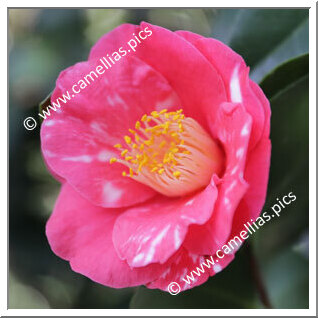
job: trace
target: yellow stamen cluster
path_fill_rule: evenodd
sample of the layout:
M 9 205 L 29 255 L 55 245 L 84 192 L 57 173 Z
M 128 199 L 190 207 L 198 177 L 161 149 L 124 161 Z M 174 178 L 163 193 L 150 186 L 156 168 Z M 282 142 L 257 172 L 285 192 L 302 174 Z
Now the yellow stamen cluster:
M 214 160 L 213 155 L 217 152 L 217 161 L 221 156 L 216 146 L 213 142 L 210 137 L 196 121 L 191 118 L 185 116 L 182 109 L 168 113 L 167 108 L 160 111 L 153 111 L 150 115 L 144 114 L 140 120 L 135 123 L 134 129 L 129 129 L 130 135 L 124 136 L 125 147 L 121 144 L 116 144 L 114 147 L 120 151 L 120 158 L 111 158 L 110 163 L 118 162 L 126 166 L 129 170 L 122 173 L 123 176 L 132 178 L 150 186 L 160 192 L 169 196 L 173 196 L 187 193 L 194 190 L 193 185 L 196 187 L 200 186 L 207 181 L 205 168 Z M 197 175 L 201 181 L 195 183 L 193 180 Z M 178 186 L 179 190 L 171 190 L 172 186 Z M 215 164 L 211 166 L 215 168 Z

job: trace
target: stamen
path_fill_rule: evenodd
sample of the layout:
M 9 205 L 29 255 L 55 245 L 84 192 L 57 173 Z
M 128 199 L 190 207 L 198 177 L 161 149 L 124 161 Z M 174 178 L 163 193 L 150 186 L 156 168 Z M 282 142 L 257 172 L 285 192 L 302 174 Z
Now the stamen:
M 174 112 L 168 112 L 166 108 L 160 111 L 153 111 L 150 115 L 144 114 L 140 120 L 135 123 L 135 130 L 131 129 L 128 130 L 131 136 L 125 135 L 124 139 L 126 146 L 125 150 L 121 144 L 116 144 L 114 147 L 120 151 L 120 158 L 111 158 L 110 163 L 117 162 L 127 167 L 128 171 L 123 171 L 122 175 L 136 180 L 151 187 L 157 191 L 167 196 L 176 196 L 185 195 L 197 190 L 205 186 L 209 183 L 213 173 L 219 174 L 223 171 L 224 156 L 222 151 L 217 144 L 210 136 L 194 119 L 187 117 L 182 113 L 182 109 Z

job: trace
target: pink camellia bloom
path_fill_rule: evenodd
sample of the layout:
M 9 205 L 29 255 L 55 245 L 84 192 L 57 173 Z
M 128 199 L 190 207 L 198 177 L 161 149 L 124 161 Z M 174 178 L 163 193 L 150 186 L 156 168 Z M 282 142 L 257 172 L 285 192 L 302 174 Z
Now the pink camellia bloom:
M 62 72 L 57 80 L 51 101 L 55 100 L 98 67 L 102 58 L 126 45 L 126 56 L 122 56 L 97 79 L 75 96 L 43 122 L 41 130 L 42 151 L 48 168 L 62 183 L 62 188 L 53 212 L 47 224 L 46 232 L 50 246 L 57 255 L 69 261 L 72 269 L 99 283 L 117 288 L 141 285 L 166 290 L 171 281 L 179 283 L 182 290 L 199 285 L 224 268 L 234 258 L 233 251 L 227 254 L 215 265 L 208 269 L 190 285 L 181 280 L 199 265 L 206 256 L 213 255 L 234 236 L 244 229 L 243 224 L 259 216 L 265 200 L 269 171 L 271 143 L 269 139 L 270 117 L 269 103 L 258 85 L 249 79 L 249 69 L 241 57 L 221 42 L 186 31 L 172 31 L 142 22 L 140 26 L 125 24 L 104 35 L 93 47 L 87 61 L 78 63 Z M 148 37 L 129 53 L 127 43 L 137 35 L 145 37 L 143 30 L 148 30 Z

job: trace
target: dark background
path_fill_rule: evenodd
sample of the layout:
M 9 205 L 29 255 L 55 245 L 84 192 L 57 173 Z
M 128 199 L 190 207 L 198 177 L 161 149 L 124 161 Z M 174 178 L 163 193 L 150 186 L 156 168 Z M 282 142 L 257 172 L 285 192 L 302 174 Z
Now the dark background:
M 61 9 L 9 9 L 9 16 L 9 233 L 9 308 L 264 308 L 259 296 L 259 287 L 253 274 L 257 269 L 272 306 L 276 308 L 308 308 L 308 74 L 308 10 L 234 9 Z M 283 211 L 280 218 L 274 219 L 264 226 L 249 240 L 251 248 L 244 247 L 237 253 L 236 258 L 227 268 L 203 285 L 176 296 L 143 287 L 122 289 L 107 288 L 71 271 L 68 263 L 55 256 L 48 245 L 45 233 L 45 224 L 50 215 L 60 187 L 45 168 L 40 151 L 39 128 L 28 132 L 23 126 L 23 120 L 30 115 L 37 119 L 38 105 L 53 89 L 59 73 L 67 67 L 87 58 L 90 48 L 100 36 L 122 23 L 128 22 L 137 24 L 144 20 L 173 30 L 183 29 L 219 39 L 241 54 L 251 68 L 251 77 L 262 86 L 271 103 L 272 111 L 272 121 L 271 136 L 273 147 L 269 189 L 265 211 L 279 198 L 292 191 L 298 199 Z M 251 252 L 259 267 L 250 263 Z

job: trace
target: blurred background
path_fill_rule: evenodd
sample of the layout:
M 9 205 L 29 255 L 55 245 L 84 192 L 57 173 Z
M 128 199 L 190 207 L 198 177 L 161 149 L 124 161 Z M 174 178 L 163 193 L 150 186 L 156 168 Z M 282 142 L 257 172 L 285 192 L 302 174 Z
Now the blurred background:
M 9 9 L 9 16 L 9 241 L 9 308 L 264 308 L 259 296 L 259 283 L 255 277 L 255 260 L 258 265 L 258 273 L 272 306 L 276 308 L 308 308 L 308 197 L 308 10 L 278 9 L 54 9 Z M 27 131 L 23 126 L 23 120 L 30 115 L 38 120 L 38 105 L 54 88 L 56 78 L 63 69 L 87 58 L 90 48 L 100 36 L 124 22 L 139 24 L 142 20 L 174 30 L 182 29 L 192 31 L 207 37 L 212 36 L 226 43 L 242 56 L 251 68 L 251 77 L 260 84 L 270 101 L 272 109 L 272 121 L 271 136 L 273 148 L 269 187 L 265 211 L 279 198 L 292 191 L 298 199 L 283 211 L 280 217 L 263 226 L 249 241 L 251 248 L 243 247 L 236 255 L 236 260 L 205 284 L 174 297 L 157 290 L 148 290 L 144 287 L 121 289 L 107 288 L 71 271 L 68 263 L 55 256 L 48 245 L 45 233 L 45 224 L 50 215 L 60 187 L 45 168 L 40 152 L 39 127 L 32 131 Z

